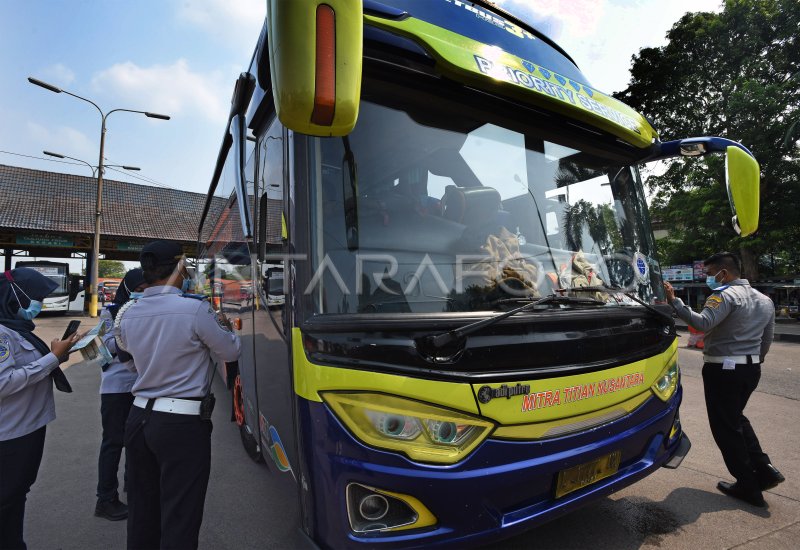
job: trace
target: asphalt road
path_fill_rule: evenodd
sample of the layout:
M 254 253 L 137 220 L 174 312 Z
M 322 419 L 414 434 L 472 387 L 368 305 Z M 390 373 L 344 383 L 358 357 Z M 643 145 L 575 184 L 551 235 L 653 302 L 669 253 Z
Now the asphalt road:
M 773 463 L 786 475 L 787 481 L 764 495 L 770 507 L 763 509 L 754 508 L 716 492 L 717 480 L 730 479 L 708 429 L 700 377 L 701 355 L 698 350 L 680 349 L 684 391 L 681 421 L 694 446 L 678 470 L 661 470 L 642 481 L 603 500 L 518 537 L 495 544 L 495 548 L 513 548 L 619 550 L 658 547 L 662 549 L 796 548 L 800 533 L 800 366 L 797 361 L 800 344 L 776 342 L 763 369 L 762 380 L 746 411 Z M 125 547 L 125 522 L 112 522 L 94 517 L 97 456 L 100 441 L 99 374 L 86 369 L 70 368 L 66 371 L 75 390 L 71 395 L 56 392 L 58 419 L 48 426 L 45 454 L 37 481 L 29 496 L 26 518 L 26 539 L 30 549 L 108 549 Z M 219 382 L 214 390 L 218 397 L 212 440 L 212 470 L 199 546 L 206 549 L 298 548 L 302 543 L 280 503 L 271 498 L 271 480 L 265 465 L 252 463 L 242 448 L 236 428 L 228 422 L 230 400 Z M 62 334 L 68 318 L 37 319 L 39 334 L 47 341 Z M 684 334 L 680 340 L 682 347 L 688 340 Z

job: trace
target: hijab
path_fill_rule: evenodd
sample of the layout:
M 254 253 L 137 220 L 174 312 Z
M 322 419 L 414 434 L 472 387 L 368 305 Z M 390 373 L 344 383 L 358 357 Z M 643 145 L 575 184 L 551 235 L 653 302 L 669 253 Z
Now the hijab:
M 46 343 L 33 333 L 35 325 L 31 320 L 19 319 L 16 314 L 20 306 L 28 308 L 31 300 L 44 301 L 45 297 L 58 287 L 57 283 L 35 270 L 28 268 L 17 268 L 10 271 L 6 271 L 0 279 L 0 324 L 16 332 L 34 346 L 43 356 L 49 354 L 50 350 Z M 57 367 L 51 372 L 50 376 L 58 390 L 69 393 L 72 389 L 63 371 Z
M 17 317 L 17 312 L 20 307 L 28 307 L 31 300 L 43 301 L 45 297 L 58 287 L 57 283 L 33 269 L 27 268 L 19 268 L 7 271 L 0 278 L 0 324 L 18 333 L 44 355 L 48 354 L 50 350 L 46 343 L 32 333 L 36 325 L 30 320 L 21 319 Z

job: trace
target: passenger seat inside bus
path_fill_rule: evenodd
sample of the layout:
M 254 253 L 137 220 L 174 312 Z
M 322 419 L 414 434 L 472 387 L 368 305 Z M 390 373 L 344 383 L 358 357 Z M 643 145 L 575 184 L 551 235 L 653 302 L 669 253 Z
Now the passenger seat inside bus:
M 477 252 L 485 243 L 490 234 L 499 234 L 501 227 L 513 232 L 513 225 L 510 213 L 503 210 L 500 194 L 496 189 L 484 186 L 480 187 L 461 187 L 450 185 L 445 188 L 445 193 L 442 199 L 442 213 L 444 218 L 464 225 L 465 229 L 461 241 L 461 248 Z

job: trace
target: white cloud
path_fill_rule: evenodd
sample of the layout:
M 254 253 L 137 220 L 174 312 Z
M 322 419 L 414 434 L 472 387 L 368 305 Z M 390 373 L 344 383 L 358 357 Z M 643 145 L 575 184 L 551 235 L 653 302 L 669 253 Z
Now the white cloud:
M 266 12 L 266 0 L 177 0 L 176 16 L 179 20 L 196 27 L 211 35 L 221 43 L 246 53 L 252 51 L 263 24 Z
M 93 87 L 99 92 L 113 95 L 128 108 L 162 113 L 175 117 L 186 115 L 196 115 L 217 122 L 223 121 L 227 118 L 230 93 L 228 82 L 225 83 L 222 72 L 201 73 L 193 72 L 185 59 L 180 59 L 171 65 L 154 65 L 150 67 L 141 67 L 130 61 L 116 64 L 96 74 L 92 80 Z
M 83 132 L 67 126 L 44 126 L 29 120 L 26 124 L 26 130 L 33 143 L 40 144 L 43 149 L 81 159 L 94 164 L 98 157 L 99 135 L 89 138 Z M 41 154 L 41 151 L 37 151 L 33 154 Z
M 605 10 L 606 2 L 595 0 L 537 0 L 533 2 L 529 0 L 496 0 L 495 3 L 504 9 L 528 21 L 532 20 L 547 27 L 538 29 L 555 39 L 565 27 L 572 34 L 576 36 L 586 36 L 594 34 Z
M 547 34 L 569 53 L 581 69 L 590 84 L 607 93 L 622 90 L 628 86 L 630 75 L 631 57 L 644 47 L 655 47 L 664 45 L 666 32 L 688 11 L 721 11 L 720 0 L 673 0 L 666 2 L 659 0 L 536 0 L 496 0 L 497 4 L 526 20 L 533 21 L 535 26 Z
M 73 71 L 66 66 L 60 63 L 58 63 L 43 69 L 40 73 L 43 80 L 60 87 L 68 87 L 75 79 L 75 75 Z

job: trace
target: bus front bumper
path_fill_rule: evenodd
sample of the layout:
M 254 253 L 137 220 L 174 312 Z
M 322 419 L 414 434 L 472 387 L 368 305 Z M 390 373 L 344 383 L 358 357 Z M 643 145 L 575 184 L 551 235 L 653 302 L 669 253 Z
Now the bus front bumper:
M 313 427 L 302 436 L 308 459 L 308 476 L 312 482 L 309 502 L 313 502 L 313 518 L 305 524 L 313 527 L 312 537 L 324 547 L 337 548 L 383 547 L 387 548 L 429 546 L 461 548 L 495 542 L 549 521 L 638 481 L 662 466 L 677 467 L 691 445 L 675 420 L 683 392 L 681 387 L 667 404 L 654 397 L 628 416 L 587 432 L 540 441 L 516 441 L 487 439 L 466 459 L 454 465 L 436 466 L 416 463 L 400 455 L 367 447 L 355 439 L 324 404 L 300 399 L 301 425 Z M 435 524 L 425 528 L 356 533 L 352 530 L 346 501 L 347 488 L 350 483 L 411 497 L 422 503 L 436 519 Z M 614 474 L 559 498 L 554 495 L 559 472 L 616 452 L 621 451 L 619 467 Z

